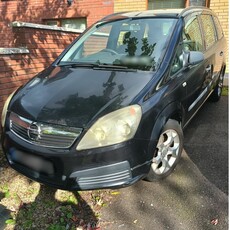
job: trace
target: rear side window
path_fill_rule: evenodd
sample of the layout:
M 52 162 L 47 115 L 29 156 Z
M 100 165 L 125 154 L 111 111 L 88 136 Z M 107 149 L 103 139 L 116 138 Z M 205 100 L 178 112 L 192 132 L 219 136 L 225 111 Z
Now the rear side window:
M 217 17 L 215 16 L 213 16 L 214 24 L 215 22 L 216 32 L 219 40 L 220 39 L 223 37 L 223 31 L 219 21 Z
M 206 49 L 210 48 L 215 42 L 216 41 L 215 30 L 212 18 L 211 19 L 211 15 L 201 15 L 201 19 L 203 27 L 204 32 L 205 44 Z
M 195 51 L 202 51 L 204 50 L 202 36 L 198 20 L 196 16 L 195 16 L 191 18 L 185 23 L 185 28 L 183 34 L 183 44 L 184 50 Z

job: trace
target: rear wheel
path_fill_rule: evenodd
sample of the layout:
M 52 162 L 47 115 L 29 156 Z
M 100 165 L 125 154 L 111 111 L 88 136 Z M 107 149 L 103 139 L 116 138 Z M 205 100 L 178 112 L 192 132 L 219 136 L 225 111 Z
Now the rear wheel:
M 221 73 L 218 83 L 211 95 L 210 98 L 211 101 L 214 102 L 218 102 L 220 100 L 222 92 L 223 84 L 224 77 L 224 73 Z
M 152 150 L 154 151 L 154 157 L 153 157 L 149 173 L 145 179 L 149 181 L 154 181 L 158 179 L 162 179 L 169 175 L 173 170 L 180 159 L 183 147 L 183 133 L 181 127 L 177 121 L 173 120 L 169 120 L 164 127 L 161 134 L 160 134 L 156 148 L 156 149 Z

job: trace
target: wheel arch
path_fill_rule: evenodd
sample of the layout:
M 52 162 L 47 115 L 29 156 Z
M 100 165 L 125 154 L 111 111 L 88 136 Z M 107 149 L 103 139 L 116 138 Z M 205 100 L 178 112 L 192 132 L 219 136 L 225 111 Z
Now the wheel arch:
M 165 125 L 170 119 L 178 121 L 178 122 L 183 128 L 184 116 L 184 109 L 182 105 L 180 103 L 176 102 L 171 102 L 173 103 L 168 104 L 159 114 L 154 125 L 152 130 L 149 144 L 148 148 L 148 152 L 149 158 L 150 160 L 153 156 L 152 148 L 153 149 L 155 149 L 159 137 Z

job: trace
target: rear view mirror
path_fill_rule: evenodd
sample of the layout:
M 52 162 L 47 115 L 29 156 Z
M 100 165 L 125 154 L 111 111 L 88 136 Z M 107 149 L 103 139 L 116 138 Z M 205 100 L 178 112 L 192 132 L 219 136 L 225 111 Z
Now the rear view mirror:
M 140 31 L 141 28 L 139 24 L 131 24 L 129 28 L 130 31 Z

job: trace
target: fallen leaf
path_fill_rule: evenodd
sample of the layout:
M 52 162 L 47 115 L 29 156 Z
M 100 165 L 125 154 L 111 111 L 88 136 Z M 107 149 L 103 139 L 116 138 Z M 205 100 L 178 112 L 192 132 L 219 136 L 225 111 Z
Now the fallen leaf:
M 216 218 L 211 220 L 211 224 L 216 225 L 218 224 L 218 219 Z
M 121 193 L 117 191 L 113 191 L 115 192 L 111 192 L 111 195 L 119 195 Z
M 134 224 L 138 223 L 137 222 L 137 219 L 133 221 Z
M 97 200 L 96 204 L 100 206 L 104 205 L 103 204 L 103 200 L 102 199 L 98 199 L 100 200 Z
M 12 219 L 9 219 L 4 222 L 7 224 L 12 225 L 16 224 L 16 221 Z
M 75 216 L 72 216 L 72 220 L 75 222 L 79 221 L 78 220 L 77 216 L 73 215 Z

